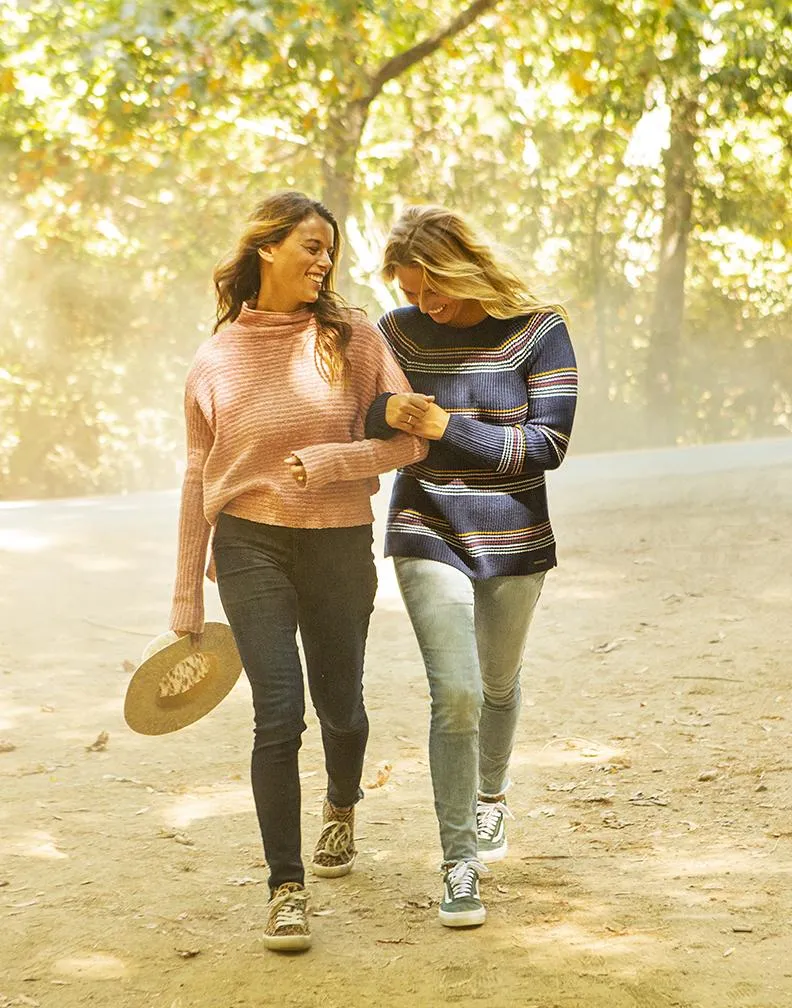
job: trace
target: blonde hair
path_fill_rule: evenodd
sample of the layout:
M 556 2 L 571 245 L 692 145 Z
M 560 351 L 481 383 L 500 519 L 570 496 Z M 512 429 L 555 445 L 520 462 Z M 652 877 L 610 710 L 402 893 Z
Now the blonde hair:
M 257 297 L 260 285 L 259 249 L 266 245 L 277 244 L 285 239 L 297 225 L 311 215 L 319 216 L 331 225 L 334 237 L 334 250 L 331 269 L 326 273 L 316 302 L 310 306 L 316 318 L 317 332 L 315 349 L 317 368 L 329 383 L 348 377 L 349 365 L 345 352 L 352 334 L 349 318 L 350 307 L 334 289 L 336 266 L 341 250 L 341 234 L 335 216 L 321 203 L 297 191 L 282 191 L 273 194 L 260 201 L 251 212 L 235 250 L 217 264 L 213 276 L 217 304 L 214 331 L 238 317 L 245 302 Z
M 479 301 L 488 315 L 501 320 L 529 313 L 557 313 L 567 322 L 569 317 L 562 305 L 543 301 L 530 292 L 524 280 L 498 257 L 490 246 L 477 238 L 472 228 L 460 214 L 439 206 L 407 206 L 390 232 L 384 253 L 382 272 L 386 280 L 393 280 L 396 267 L 420 267 L 424 280 L 436 293 L 455 298 Z

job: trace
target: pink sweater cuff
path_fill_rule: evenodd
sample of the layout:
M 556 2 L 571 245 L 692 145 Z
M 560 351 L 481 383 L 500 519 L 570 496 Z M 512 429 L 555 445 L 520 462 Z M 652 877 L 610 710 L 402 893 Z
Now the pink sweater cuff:
M 304 447 L 295 453 L 302 463 L 306 473 L 306 480 L 302 487 L 314 489 L 322 487 L 334 482 L 338 479 L 338 458 L 333 445 L 323 444 Z

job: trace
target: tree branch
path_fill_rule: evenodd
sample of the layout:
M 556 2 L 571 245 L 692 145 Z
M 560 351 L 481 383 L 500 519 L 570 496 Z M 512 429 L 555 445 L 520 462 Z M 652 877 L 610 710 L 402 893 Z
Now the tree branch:
M 369 92 L 362 101 L 367 105 L 374 100 L 388 81 L 401 75 L 414 65 L 433 53 L 447 40 L 460 33 L 485 13 L 496 6 L 501 0 L 474 0 L 467 9 L 451 20 L 441 31 L 393 57 L 384 63 L 371 79 Z

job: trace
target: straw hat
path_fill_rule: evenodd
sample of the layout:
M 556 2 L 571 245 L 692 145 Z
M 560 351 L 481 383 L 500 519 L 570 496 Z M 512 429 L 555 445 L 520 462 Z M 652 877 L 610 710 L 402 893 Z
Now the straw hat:
M 230 691 L 238 679 L 241 669 L 241 662 L 230 627 L 224 623 L 208 622 L 204 628 L 200 649 L 194 650 L 189 635 L 179 636 L 172 631 L 163 634 L 153 640 L 144 651 L 141 662 L 130 681 L 125 698 L 124 715 L 128 725 L 136 732 L 147 735 L 157 735 L 175 731 L 198 720 L 213 709 Z

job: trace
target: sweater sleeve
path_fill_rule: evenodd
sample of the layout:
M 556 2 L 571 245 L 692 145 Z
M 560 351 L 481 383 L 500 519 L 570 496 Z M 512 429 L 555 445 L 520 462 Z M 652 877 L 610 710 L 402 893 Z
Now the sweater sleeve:
M 213 443 L 213 432 L 198 402 L 194 383 L 189 378 L 185 394 L 185 412 L 187 443 L 187 464 L 182 489 L 178 536 L 177 568 L 169 628 L 197 633 L 203 632 L 204 619 L 203 576 L 211 527 L 204 514 L 203 473 L 206 460 Z
M 390 427 L 385 418 L 385 414 L 388 400 L 395 392 L 389 391 L 378 395 L 369 408 L 365 422 L 365 429 L 366 437 L 388 440 L 395 436 L 398 432 L 395 428 Z
M 327 443 L 308 446 L 295 451 L 306 471 L 306 488 L 317 488 L 336 481 L 351 481 L 373 477 L 385 472 L 414 463 L 426 457 L 429 447 L 425 440 L 400 432 L 388 440 L 368 436 L 363 439 L 346 443 Z M 366 322 L 363 342 L 365 350 L 353 360 L 353 375 L 359 375 L 358 380 L 366 380 L 374 374 L 374 399 L 364 404 L 366 410 L 386 392 L 410 392 L 410 385 L 379 332 Z
M 527 367 L 525 376 L 528 396 L 528 416 L 524 423 L 513 425 L 499 425 L 452 413 L 441 441 L 456 450 L 476 459 L 498 474 L 509 475 L 541 472 L 559 467 L 566 453 L 573 424 L 577 395 L 577 372 L 574 353 L 566 326 L 560 316 L 553 316 L 553 322 L 543 336 Z

